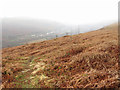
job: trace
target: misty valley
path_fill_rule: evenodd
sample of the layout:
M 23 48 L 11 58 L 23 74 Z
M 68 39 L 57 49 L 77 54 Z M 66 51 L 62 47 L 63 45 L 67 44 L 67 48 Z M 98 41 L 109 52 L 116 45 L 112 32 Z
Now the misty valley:
M 65 25 L 57 22 L 45 20 L 26 19 L 21 18 L 17 19 L 19 18 L 3 18 L 2 21 L 2 48 L 13 47 L 13 46 L 17 46 L 29 43 L 41 41 L 45 40 L 49 40 L 55 38 L 67 35 L 71 35 L 87 32 L 92 30 L 96 30 L 105 26 L 106 25 L 110 24 L 110 21 L 109 23 L 105 23 L 93 25 L 92 24 L 90 25 Z

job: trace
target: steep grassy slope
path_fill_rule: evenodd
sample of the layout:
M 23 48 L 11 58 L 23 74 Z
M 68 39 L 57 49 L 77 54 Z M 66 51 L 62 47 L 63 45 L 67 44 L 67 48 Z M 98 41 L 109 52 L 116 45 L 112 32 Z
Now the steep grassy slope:
M 28 44 L 20 46 L 9 48 L 7 48 L 3 49 L 2 67 L 3 83 L 2 87 L 7 88 L 13 87 L 16 88 L 16 87 L 23 88 L 55 88 L 59 87 L 62 88 L 93 88 L 98 87 L 96 88 L 109 87 L 117 87 L 119 82 L 118 81 L 118 53 L 119 55 L 118 48 L 118 36 L 117 29 L 118 29 L 116 24 L 114 24 L 96 31 L 92 31 L 90 32 L 77 35 L 60 37 L 52 40 L 44 41 L 37 43 Z

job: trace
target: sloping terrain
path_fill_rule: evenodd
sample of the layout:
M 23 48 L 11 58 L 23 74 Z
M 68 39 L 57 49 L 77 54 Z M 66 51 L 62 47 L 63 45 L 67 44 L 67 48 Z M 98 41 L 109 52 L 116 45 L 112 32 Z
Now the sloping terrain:
M 78 35 L 66 36 L 50 40 L 44 41 L 37 43 L 28 44 L 20 46 L 18 46 L 10 48 L 6 48 L 2 50 L 2 82 L 3 83 L 2 87 L 5 88 L 105 88 L 103 87 L 109 88 L 118 87 L 119 82 L 118 79 L 118 53 L 119 55 L 118 48 L 118 30 L 117 24 L 114 24 L 103 28 L 99 30 L 89 32 L 80 34 Z

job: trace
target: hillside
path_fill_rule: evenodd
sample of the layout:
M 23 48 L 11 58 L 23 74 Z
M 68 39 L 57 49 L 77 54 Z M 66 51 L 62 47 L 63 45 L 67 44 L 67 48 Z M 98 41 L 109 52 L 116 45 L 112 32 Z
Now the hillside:
M 58 88 L 105 88 L 103 87 L 109 88 L 118 87 L 119 82 L 118 81 L 118 53 L 119 55 L 118 48 L 118 29 L 117 24 L 113 24 L 111 25 L 98 30 L 71 36 L 66 36 L 50 40 L 44 41 L 37 43 L 28 44 L 14 47 L 10 48 L 4 48 L 2 51 L 2 83 L 3 83 L 2 87 L 5 88 Z

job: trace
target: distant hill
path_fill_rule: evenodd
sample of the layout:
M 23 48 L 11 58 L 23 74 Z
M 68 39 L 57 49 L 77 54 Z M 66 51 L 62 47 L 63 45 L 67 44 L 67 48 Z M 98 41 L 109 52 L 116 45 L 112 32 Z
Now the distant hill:
M 49 40 L 55 38 L 57 34 L 58 38 L 59 37 L 67 35 L 65 34 L 72 35 L 80 33 L 84 33 L 92 30 L 96 30 L 101 28 L 105 26 L 110 24 L 111 22 L 96 24 L 82 25 L 67 25 L 59 23 L 54 21 L 44 20 L 35 19 L 23 18 L 3 18 L 2 21 L 2 48 L 4 48 L 16 46 L 22 45 L 30 42 L 41 41 L 45 40 Z
M 2 56 L 3 54 L 2 61 L 2 83 L 3 81 L 2 87 L 7 88 L 60 88 L 117 88 L 119 83 L 118 76 L 118 57 L 119 53 L 118 48 L 118 25 L 116 24 L 112 24 L 112 25 L 102 28 L 98 30 L 85 33 L 83 33 L 76 35 L 69 35 L 58 38 L 57 38 L 36 43 L 28 44 L 14 47 L 10 48 L 6 48 L 2 50 Z
M 45 34 L 50 32 L 54 32 L 54 33 L 62 28 L 62 29 L 66 26 L 64 25 L 56 22 L 44 20 L 29 19 L 17 18 L 3 18 L 2 23 L 2 29 L 3 33 L 2 31 L 3 43 L 3 48 L 8 47 L 16 46 L 21 45 L 30 41 L 34 40 L 41 39 L 41 37 L 37 38 L 34 38 L 30 36 L 36 34 L 45 36 Z
M 54 31 L 58 29 L 59 28 L 63 27 L 65 25 L 56 22 L 44 20 L 29 19 L 19 18 L 4 18 L 2 19 L 3 29 L 3 35 L 4 33 L 7 34 L 8 32 L 8 35 L 12 34 L 10 35 L 17 34 L 26 34 L 36 32 L 47 33 L 45 32 L 53 31 L 54 29 Z

